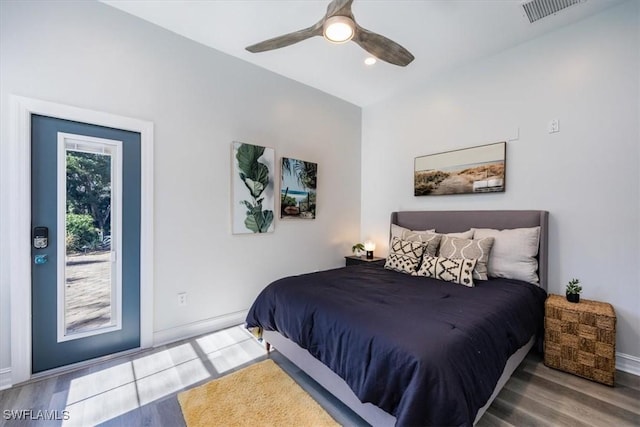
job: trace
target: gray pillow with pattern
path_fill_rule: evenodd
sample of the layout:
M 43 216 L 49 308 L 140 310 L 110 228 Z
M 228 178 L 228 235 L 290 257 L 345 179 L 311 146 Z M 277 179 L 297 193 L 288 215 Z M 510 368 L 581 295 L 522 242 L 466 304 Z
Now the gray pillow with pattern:
M 392 224 L 391 229 L 391 238 L 396 237 L 402 240 L 409 241 L 417 241 L 422 242 L 425 247 L 425 255 L 436 256 L 442 235 L 435 233 L 435 230 L 423 230 L 425 231 L 412 230 Z
M 410 274 L 414 273 L 418 267 L 424 251 L 423 245 L 421 242 L 401 240 L 400 238 L 394 237 L 391 242 L 390 250 L 384 268 L 403 273 Z
M 436 257 L 424 256 L 420 268 L 412 275 L 419 276 L 423 276 L 460 284 L 469 287 L 474 287 L 473 276 L 473 271 L 476 265 L 476 259 L 465 259 L 459 258 L 455 259 L 440 257 Z
M 474 279 L 484 280 L 488 280 L 488 272 L 487 265 L 492 247 L 495 239 L 491 237 L 487 237 L 476 239 L 466 239 L 448 236 L 445 235 L 441 241 L 439 256 L 446 258 L 476 259 L 477 261 L 473 274 Z

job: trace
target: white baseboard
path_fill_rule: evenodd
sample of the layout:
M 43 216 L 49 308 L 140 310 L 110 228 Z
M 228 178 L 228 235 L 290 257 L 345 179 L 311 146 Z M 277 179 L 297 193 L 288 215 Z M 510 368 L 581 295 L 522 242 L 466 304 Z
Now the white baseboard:
M 12 386 L 12 383 L 11 368 L 2 368 L 4 369 L 0 369 L 0 390 L 3 390 L 8 388 Z
M 154 347 L 170 343 L 206 333 L 215 331 L 236 325 L 244 323 L 248 310 L 244 310 L 231 313 L 176 327 L 154 332 L 153 339 Z
M 638 357 L 622 353 L 616 353 L 616 369 L 629 373 L 640 376 L 640 357 Z

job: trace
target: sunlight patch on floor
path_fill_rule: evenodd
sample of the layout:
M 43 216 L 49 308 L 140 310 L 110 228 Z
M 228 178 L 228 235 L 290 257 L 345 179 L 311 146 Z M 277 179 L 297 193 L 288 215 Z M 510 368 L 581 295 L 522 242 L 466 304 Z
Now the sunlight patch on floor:
M 190 360 L 198 359 L 198 355 L 190 343 L 186 343 L 175 347 L 171 347 L 165 350 L 153 353 L 137 358 L 132 361 L 136 379 L 140 379 L 158 373 L 164 370 L 170 369 L 176 366 L 176 364 L 183 363 Z
M 63 422 L 64 426 L 95 425 L 115 418 L 139 407 L 172 394 L 210 377 L 216 373 L 209 372 L 190 342 L 181 345 L 143 355 L 131 361 L 107 368 L 72 380 L 69 387 L 66 409 L 69 413 L 69 419 Z
M 109 420 L 139 407 L 136 384 L 132 382 L 80 401 L 68 405 L 65 409 L 68 411 L 69 419 L 64 421 L 62 425 L 66 427 L 96 425 L 102 422 Z
M 183 387 L 179 374 L 175 368 L 168 368 L 160 371 L 152 375 L 148 375 L 137 380 L 136 383 L 138 393 L 139 403 L 141 406 L 149 403 L 182 389 Z
M 233 346 L 208 354 L 207 357 L 217 372 L 221 374 L 265 356 L 265 349 L 253 339 L 249 339 Z
M 203 364 L 202 360 L 196 359 L 197 360 L 188 361 L 180 364 L 175 367 L 175 370 L 179 377 L 183 387 L 186 387 L 211 377 L 212 375 Z
M 196 342 L 205 354 L 212 353 L 246 340 L 251 337 L 242 326 L 235 327 L 215 332 L 196 339 Z
M 135 381 L 134 373 L 132 368 L 131 363 L 127 362 L 114 366 L 71 380 L 67 400 L 68 404 L 73 404 L 97 396 L 114 389 L 131 383 Z

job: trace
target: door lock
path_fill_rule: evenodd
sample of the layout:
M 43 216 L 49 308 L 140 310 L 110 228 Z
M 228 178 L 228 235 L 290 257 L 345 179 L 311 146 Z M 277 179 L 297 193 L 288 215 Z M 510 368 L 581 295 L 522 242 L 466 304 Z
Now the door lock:
M 43 249 L 48 247 L 48 227 L 37 226 L 39 227 L 34 227 L 33 232 L 33 247 L 37 249 Z

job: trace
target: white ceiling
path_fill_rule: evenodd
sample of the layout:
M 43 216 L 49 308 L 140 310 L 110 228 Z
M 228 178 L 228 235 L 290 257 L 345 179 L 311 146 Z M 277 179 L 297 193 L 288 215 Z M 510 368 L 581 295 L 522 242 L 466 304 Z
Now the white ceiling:
M 378 61 L 374 66 L 366 66 L 363 61 L 369 55 L 353 42 L 337 45 L 327 42 L 320 36 L 284 48 L 262 53 L 249 53 L 244 48 L 249 45 L 312 25 L 324 16 L 329 0 L 282 0 L 278 1 L 260 0 L 199 0 L 103 0 L 103 2 L 203 44 L 328 93 L 360 106 L 365 106 L 381 100 L 414 84 L 465 64 L 478 58 L 496 53 L 587 17 L 619 3 L 624 0 L 586 0 L 532 24 L 526 19 L 520 0 L 355 0 L 352 9 L 357 22 L 364 28 L 392 39 L 412 52 L 416 59 L 405 68 Z

